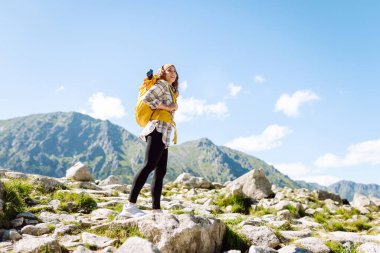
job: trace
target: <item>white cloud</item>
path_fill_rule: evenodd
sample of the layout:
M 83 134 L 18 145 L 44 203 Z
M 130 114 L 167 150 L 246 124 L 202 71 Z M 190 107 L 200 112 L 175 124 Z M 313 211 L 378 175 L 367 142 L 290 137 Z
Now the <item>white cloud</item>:
M 257 75 L 254 77 L 254 81 L 257 83 L 263 83 L 267 80 L 261 75 Z
M 229 95 L 234 97 L 235 96 L 241 91 L 242 87 L 234 84 L 235 83 L 229 83 L 228 86 Z
M 220 119 L 223 119 L 228 116 L 228 109 L 227 105 L 223 102 L 219 102 L 214 104 L 209 104 L 204 100 L 200 100 L 192 97 L 188 98 L 184 98 L 181 96 L 179 96 L 178 101 L 178 110 L 176 113 L 175 118 L 177 123 L 189 121 L 196 117 L 207 116 L 216 117 Z
M 245 152 L 258 151 L 269 150 L 278 147 L 282 145 L 282 140 L 284 137 L 292 132 L 289 128 L 285 126 L 275 125 L 270 125 L 259 135 L 254 135 L 246 137 L 239 137 L 225 144 L 225 146 Z
M 61 92 L 66 88 L 62 85 L 55 90 L 57 94 L 58 93 Z
M 274 164 L 273 166 L 281 172 L 287 175 L 293 179 L 297 179 L 301 177 L 302 176 L 309 174 L 312 170 L 305 165 L 299 162 L 295 162 L 297 163 L 282 163 Z
M 88 113 L 86 113 L 95 118 L 101 119 L 103 120 L 111 118 L 121 118 L 126 115 L 126 113 L 123 105 L 120 99 L 116 97 L 106 96 L 103 93 L 99 92 L 94 94 L 88 99 L 92 111 Z
M 183 81 L 179 84 L 179 88 L 182 92 L 183 91 L 187 90 L 188 84 L 186 80 L 184 81 Z
M 301 177 L 296 180 L 302 180 L 307 182 L 316 183 L 317 183 L 324 186 L 328 186 L 332 184 L 342 180 L 343 179 L 334 176 L 323 175 L 319 176 L 313 176 Z
M 280 111 L 284 112 L 284 114 L 290 117 L 295 117 L 299 115 L 299 109 L 300 105 L 307 102 L 311 102 L 320 99 L 316 94 L 309 90 L 304 90 L 306 91 L 298 91 L 293 94 L 294 95 L 282 94 L 280 97 L 277 101 L 275 107 L 275 112 Z
M 346 154 L 342 157 L 329 153 L 326 154 L 318 158 L 314 163 L 316 166 L 324 168 L 335 167 L 343 167 L 363 165 L 380 165 L 380 139 L 378 140 L 371 140 L 355 144 L 349 146 Z

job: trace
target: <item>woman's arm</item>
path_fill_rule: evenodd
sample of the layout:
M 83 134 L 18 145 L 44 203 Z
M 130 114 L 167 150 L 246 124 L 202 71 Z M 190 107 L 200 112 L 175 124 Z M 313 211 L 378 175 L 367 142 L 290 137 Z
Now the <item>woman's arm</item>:
M 177 109 L 177 104 L 172 103 L 169 106 L 163 103 L 161 99 L 165 92 L 164 88 L 160 85 L 153 85 L 147 92 L 144 96 L 142 100 L 144 103 L 148 104 L 151 109 L 153 110 L 157 109 L 161 109 L 169 111 L 173 111 Z

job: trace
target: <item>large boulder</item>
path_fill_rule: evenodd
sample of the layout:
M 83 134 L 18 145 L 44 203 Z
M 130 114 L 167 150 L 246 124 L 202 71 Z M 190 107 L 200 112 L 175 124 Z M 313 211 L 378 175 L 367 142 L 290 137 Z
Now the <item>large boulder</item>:
M 244 196 L 255 200 L 259 200 L 265 198 L 274 197 L 275 195 L 271 188 L 272 185 L 266 177 L 263 169 L 254 169 L 240 177 L 228 184 L 226 189 L 227 193 L 232 193 L 233 195 L 240 194 Z
M 99 186 L 111 185 L 116 184 L 120 184 L 122 183 L 120 179 L 120 178 L 117 177 L 113 175 L 110 175 L 109 177 L 101 181 L 100 180 Z
M 318 197 L 319 200 L 323 200 L 330 199 L 339 203 L 340 204 L 342 204 L 342 200 L 340 196 L 336 194 L 329 192 L 321 190 L 319 190 L 317 191 Z
M 360 245 L 357 250 L 358 253 L 380 253 L 380 243 L 365 243 L 361 245 Z
M 222 242 L 225 231 L 225 225 L 219 219 L 211 218 L 205 218 L 187 214 L 175 215 L 164 213 L 160 214 L 150 214 L 142 217 L 115 221 L 109 225 L 109 229 L 118 228 L 137 227 L 140 232 L 163 253 L 190 253 L 195 252 L 199 253 L 220 252 L 222 246 Z
M 280 241 L 275 234 L 273 230 L 268 227 L 264 226 L 258 226 L 244 225 L 241 230 L 241 233 L 245 235 L 250 241 L 251 244 L 257 246 L 262 246 L 266 247 L 275 248 L 280 244 Z
M 353 206 L 359 209 L 364 207 L 365 208 L 378 208 L 378 205 L 368 197 L 364 195 L 359 193 L 355 193 L 352 203 L 352 207 Z M 372 198 L 373 200 L 373 197 Z
M 181 173 L 173 183 L 179 186 L 183 186 L 183 187 L 192 189 L 195 188 L 202 188 L 209 189 L 212 187 L 212 183 L 201 177 L 195 177 L 192 175 L 188 173 Z
M 119 247 L 115 253 L 162 253 L 153 244 L 145 239 L 144 239 L 137 237 L 130 237 Z
M 56 237 L 52 236 L 48 237 L 30 237 L 20 240 L 14 244 L 13 251 L 17 253 L 32 253 L 47 252 L 62 253 L 61 249 L 60 245 L 59 245 Z M 45 251 L 48 250 L 50 251 Z
M 93 181 L 93 178 L 89 171 L 88 172 L 87 166 L 80 162 L 77 162 L 77 163 L 66 171 L 66 178 L 71 179 L 77 181 Z

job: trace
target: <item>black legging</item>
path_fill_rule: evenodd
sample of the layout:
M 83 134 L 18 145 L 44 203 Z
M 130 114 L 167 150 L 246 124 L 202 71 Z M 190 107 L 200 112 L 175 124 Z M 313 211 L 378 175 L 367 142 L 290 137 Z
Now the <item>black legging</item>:
M 151 187 L 152 198 L 153 202 L 153 209 L 160 209 L 160 201 L 162 190 L 163 183 L 163 179 L 166 173 L 167 162 L 168 156 L 168 149 L 165 149 L 165 145 L 162 140 L 162 134 L 155 129 L 154 131 L 147 136 L 147 145 L 145 155 L 145 160 L 143 166 L 137 173 L 134 178 L 131 191 L 129 198 L 129 202 L 135 203 L 137 202 L 137 198 L 149 175 L 154 169 L 155 171 Z

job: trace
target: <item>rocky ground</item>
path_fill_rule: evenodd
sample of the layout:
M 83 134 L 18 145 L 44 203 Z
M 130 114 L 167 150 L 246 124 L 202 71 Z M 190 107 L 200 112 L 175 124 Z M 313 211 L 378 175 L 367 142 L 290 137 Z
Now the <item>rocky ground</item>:
M 138 205 L 149 214 L 140 218 L 121 219 L 117 216 L 128 197 L 130 185 L 121 184 L 117 178 L 112 176 L 102 181 L 94 181 L 84 164 L 77 164 L 68 170 L 65 178 L 58 179 L 14 172 L 7 170 L 0 170 L 0 216 L 1 220 L 0 237 L 0 252 L 124 252 L 143 253 L 147 252 L 180 253 L 227 252 L 272 253 L 313 252 L 317 253 L 338 252 L 355 252 L 370 253 L 380 252 L 380 199 L 366 197 L 358 194 L 351 204 L 336 195 L 321 191 L 311 191 L 304 189 L 276 188 L 266 179 L 262 170 L 254 170 L 233 181 L 223 185 L 187 174 L 182 174 L 173 182 L 166 184 L 163 189 L 162 204 L 165 213 L 157 214 L 150 213 L 151 203 L 150 186 L 146 185 L 139 196 Z

